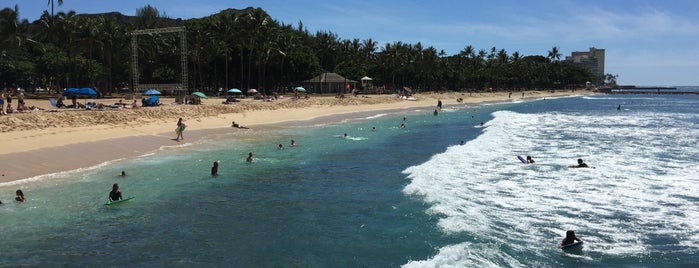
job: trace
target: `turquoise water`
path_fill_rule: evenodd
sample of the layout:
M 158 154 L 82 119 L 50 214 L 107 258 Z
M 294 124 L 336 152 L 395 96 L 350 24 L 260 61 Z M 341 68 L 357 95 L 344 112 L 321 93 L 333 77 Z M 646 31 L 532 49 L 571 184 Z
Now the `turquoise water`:
M 123 159 L 87 169 L 49 175 L 0 186 L 2 236 L 0 266 L 158 266 L 311 267 L 545 267 L 574 265 L 585 267 L 690 267 L 698 263 L 699 224 L 698 144 L 699 97 L 688 95 L 596 95 L 446 109 L 435 118 L 430 109 L 384 114 L 341 123 L 261 132 L 235 132 L 204 142 L 166 149 L 134 159 Z M 586 242 L 581 252 L 565 253 L 556 247 L 567 229 L 572 229 Z M 103 206 L 113 183 L 119 183 L 124 195 L 136 198 L 116 206 Z M 21 188 L 29 200 L 21 205 L 12 201 L 14 190 Z M 515 155 L 531 155 L 538 163 L 531 165 L 520 164 Z M 595 169 L 568 169 L 580 157 Z M 209 175 L 213 161 L 220 161 L 219 177 Z M 249 151 L 256 155 L 253 164 L 244 161 Z M 122 169 L 129 174 L 124 178 L 116 176 Z M 406 116 L 406 129 L 398 128 Z M 292 138 L 299 146 L 289 147 Z

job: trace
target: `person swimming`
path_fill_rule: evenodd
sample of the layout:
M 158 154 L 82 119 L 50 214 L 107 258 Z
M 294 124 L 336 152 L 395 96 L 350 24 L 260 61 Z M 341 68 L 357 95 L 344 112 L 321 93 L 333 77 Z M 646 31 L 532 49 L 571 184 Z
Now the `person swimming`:
M 251 152 L 250 151 L 246 160 L 246 162 L 253 162 L 254 158 L 253 160 L 253 153 Z
M 26 199 L 22 191 L 22 190 L 17 189 L 19 190 L 16 191 L 16 196 L 15 200 L 19 202 L 25 202 L 26 200 Z
M 123 200 L 121 192 L 119 191 L 119 187 L 117 183 L 113 184 L 113 188 L 111 192 L 109 194 L 109 201 L 112 201 Z
M 526 156 L 526 159 L 527 163 L 535 163 L 535 162 L 531 156 Z
M 281 144 L 282 143 L 278 144 L 278 149 L 281 150 L 283 149 L 283 145 Z
M 577 161 L 578 165 L 576 165 L 568 166 L 571 168 L 588 168 L 589 166 L 585 163 L 584 162 L 582 159 L 578 159 Z
M 572 230 L 568 230 L 567 232 L 566 230 L 566 237 L 561 241 L 560 246 L 561 247 L 575 243 L 577 241 L 582 242 L 582 240 L 578 238 Z
M 295 140 L 292 139 L 291 142 L 290 146 L 293 146 L 291 147 L 296 146 Z
M 120 176 L 125 177 L 126 176 L 126 172 L 125 171 L 121 171 Z

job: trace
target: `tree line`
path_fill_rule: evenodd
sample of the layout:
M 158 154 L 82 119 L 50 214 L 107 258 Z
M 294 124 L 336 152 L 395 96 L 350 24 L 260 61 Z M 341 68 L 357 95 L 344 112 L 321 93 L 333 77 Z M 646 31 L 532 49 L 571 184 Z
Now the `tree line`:
M 308 32 L 301 21 L 295 26 L 278 22 L 272 18 L 261 8 L 228 9 L 206 17 L 183 20 L 169 18 L 149 5 L 136 10 L 136 16 L 125 16 L 119 13 L 77 15 L 75 11 L 53 13 L 45 10 L 37 21 L 20 20 L 18 7 L 0 9 L 0 81 L 3 87 L 44 87 L 54 91 L 68 87 L 94 87 L 103 95 L 131 88 L 131 32 L 136 30 L 180 26 L 186 27 L 187 43 L 188 89 L 214 93 L 220 89 L 239 88 L 243 89 L 256 88 L 267 92 L 285 90 L 323 72 L 334 72 L 351 79 L 358 80 L 364 76 L 371 76 L 375 85 L 384 86 L 389 90 L 407 87 L 420 90 L 462 90 L 477 91 L 486 89 L 505 90 L 561 88 L 570 84 L 584 84 L 588 81 L 602 82 L 587 69 L 560 60 L 559 48 L 554 46 L 546 56 L 534 55 L 526 56 L 493 47 L 489 49 L 477 49 L 468 44 L 458 54 L 450 55 L 431 46 L 425 47 L 420 43 L 412 44 L 399 41 L 382 45 L 371 39 L 343 39 L 331 31 Z M 181 80 L 180 36 L 171 34 L 138 35 L 139 83 L 176 83 Z

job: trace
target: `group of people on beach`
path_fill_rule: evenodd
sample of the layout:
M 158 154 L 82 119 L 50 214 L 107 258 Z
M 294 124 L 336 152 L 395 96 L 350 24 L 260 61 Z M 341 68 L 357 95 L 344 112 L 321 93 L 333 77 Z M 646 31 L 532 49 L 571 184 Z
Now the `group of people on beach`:
M 12 104 L 13 99 L 12 97 L 13 93 L 3 90 L 0 94 L 0 115 L 4 115 L 18 112 L 22 112 L 30 110 L 36 109 L 36 107 L 27 107 L 24 100 L 24 92 L 19 92 L 16 94 L 17 98 L 17 105 L 15 109 Z

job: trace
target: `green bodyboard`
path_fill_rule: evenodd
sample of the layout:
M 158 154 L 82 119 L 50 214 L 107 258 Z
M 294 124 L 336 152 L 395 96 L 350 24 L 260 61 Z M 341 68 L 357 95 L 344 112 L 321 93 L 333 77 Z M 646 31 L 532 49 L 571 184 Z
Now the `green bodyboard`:
M 119 204 L 126 201 L 133 199 L 135 197 L 131 196 L 133 197 L 127 197 L 127 198 L 115 201 L 106 201 L 108 202 L 104 205 L 108 205 L 107 206 Z

